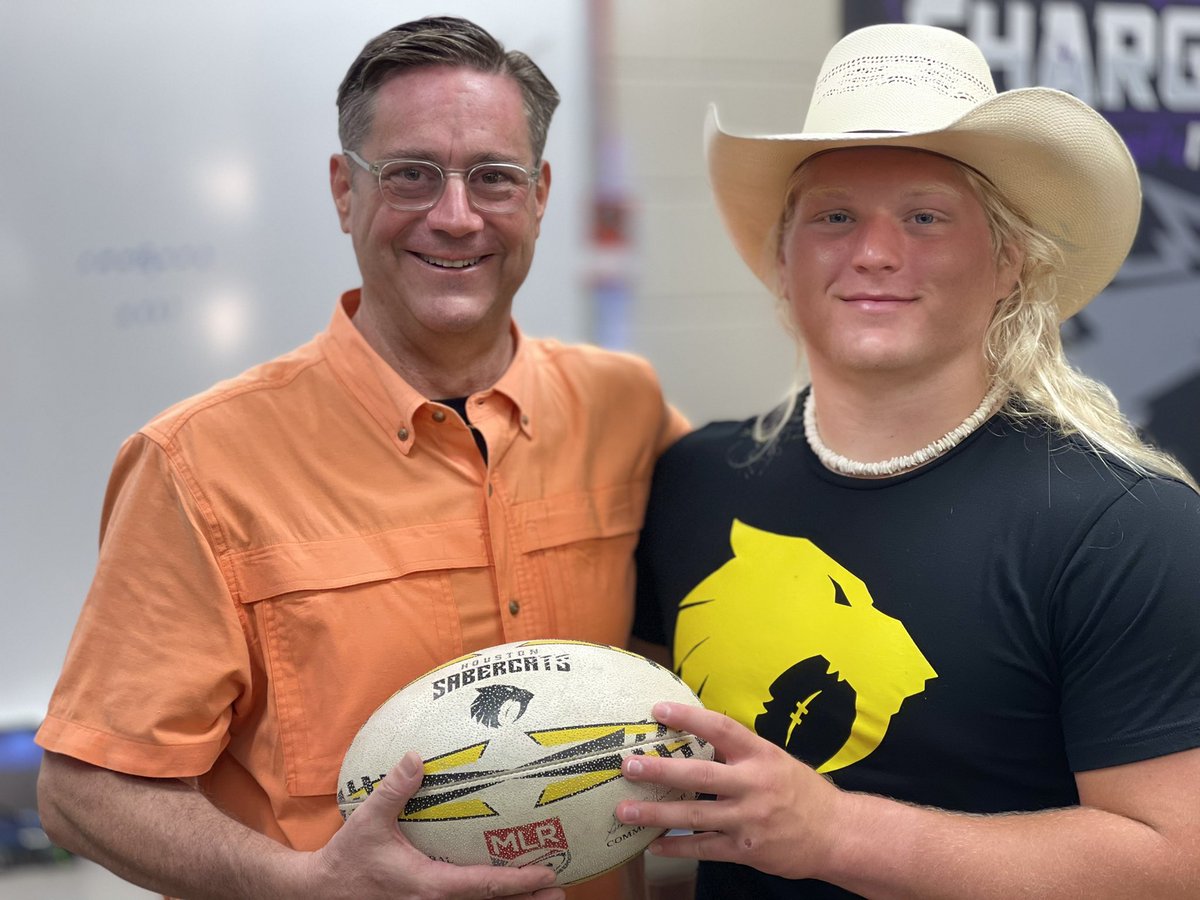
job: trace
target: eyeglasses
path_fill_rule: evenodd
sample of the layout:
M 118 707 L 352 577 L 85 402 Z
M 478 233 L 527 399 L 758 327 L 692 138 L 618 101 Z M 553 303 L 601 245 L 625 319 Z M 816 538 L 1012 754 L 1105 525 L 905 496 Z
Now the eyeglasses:
M 377 177 L 383 199 L 390 207 L 405 211 L 417 211 L 432 208 L 442 196 L 447 176 L 454 175 L 463 177 L 470 205 L 478 211 L 498 213 L 513 213 L 523 205 L 531 187 L 538 180 L 539 172 L 511 163 L 481 163 L 466 169 L 446 169 L 428 160 L 410 159 L 393 159 L 369 164 L 352 150 L 343 149 L 343 153 L 361 167 Z

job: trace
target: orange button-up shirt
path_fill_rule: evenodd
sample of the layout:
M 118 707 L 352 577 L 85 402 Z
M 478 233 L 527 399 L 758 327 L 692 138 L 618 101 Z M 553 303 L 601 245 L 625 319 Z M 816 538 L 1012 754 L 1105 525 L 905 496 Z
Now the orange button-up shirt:
M 527 638 L 558 637 L 624 645 L 632 620 L 633 554 L 655 458 L 686 426 L 665 402 L 649 365 L 633 356 L 516 335 L 515 358 L 498 383 L 468 399 L 468 416 L 487 441 L 486 463 L 465 423 L 452 410 L 419 395 L 374 353 L 351 322 L 360 298 L 354 291 L 343 296 L 329 328 L 310 343 L 166 410 L 126 442 L 118 455 L 104 504 L 98 567 L 38 740 L 42 747 L 111 769 L 149 777 L 195 777 L 220 809 L 297 850 L 321 847 L 341 823 L 334 796 L 342 757 L 356 731 L 380 703 L 415 676 L 468 650 Z

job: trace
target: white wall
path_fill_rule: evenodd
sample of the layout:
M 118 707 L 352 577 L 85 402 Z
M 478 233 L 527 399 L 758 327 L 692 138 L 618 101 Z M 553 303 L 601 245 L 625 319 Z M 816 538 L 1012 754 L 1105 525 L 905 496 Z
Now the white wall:
M 584 337 L 587 299 L 582 266 L 588 194 L 590 108 L 585 5 L 561 0 L 415 2 L 300 0 L 273 3 L 227 0 L 187 3 L 163 0 L 31 0 L 0 5 L 0 364 L 0 725 L 36 723 L 43 712 L 94 565 L 99 511 L 109 467 L 121 441 L 155 413 L 174 401 L 306 340 L 327 324 L 337 293 L 359 283 L 348 238 L 341 234 L 329 196 L 327 159 L 337 146 L 335 92 L 346 69 L 368 39 L 395 24 L 432 12 L 467 15 L 539 62 L 564 97 L 545 151 L 554 168 L 553 187 L 533 272 L 517 298 L 517 317 L 528 333 Z
M 723 126 L 731 131 L 777 133 L 799 130 L 807 97 L 828 47 L 840 36 L 841 4 L 832 0 L 740 0 L 736 5 L 722 0 L 614 0 L 612 76 L 617 123 L 624 139 L 638 268 L 629 345 L 653 359 L 670 397 L 697 423 L 717 418 L 745 418 L 772 407 L 791 382 L 796 369 L 795 347 L 783 330 L 774 299 L 741 261 L 723 228 L 709 191 L 702 147 L 702 128 L 708 104 L 717 103 Z

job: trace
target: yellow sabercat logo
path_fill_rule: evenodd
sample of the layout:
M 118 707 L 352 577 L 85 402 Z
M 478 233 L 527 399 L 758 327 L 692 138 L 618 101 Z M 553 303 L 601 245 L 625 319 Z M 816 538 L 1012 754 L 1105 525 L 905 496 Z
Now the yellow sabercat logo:
M 877 610 L 865 584 L 807 539 L 777 535 L 734 520 L 730 536 L 735 557 L 702 581 L 680 602 L 674 650 L 678 673 L 709 708 L 726 713 L 825 773 L 857 763 L 877 748 L 905 699 L 923 692 L 927 680 L 938 677 L 900 621 Z

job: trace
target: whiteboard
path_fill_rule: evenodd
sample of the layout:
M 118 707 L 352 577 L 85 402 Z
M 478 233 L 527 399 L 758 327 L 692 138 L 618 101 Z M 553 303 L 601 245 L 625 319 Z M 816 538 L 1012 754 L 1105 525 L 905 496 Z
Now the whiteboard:
M 584 276 L 590 128 L 586 4 L 554 0 L 495 3 L 456 0 L 436 8 L 409 2 L 291 0 L 275 3 L 223 0 L 188 3 L 157 0 L 14 2 L 0 4 L 0 290 L 0 416 L 4 423 L 0 454 L 0 726 L 36 723 L 43 714 L 93 571 L 103 490 L 121 440 L 171 403 L 300 344 L 326 326 L 338 293 L 359 283 L 349 238 L 340 231 L 328 187 L 328 157 L 337 150 L 335 94 L 346 70 L 367 40 L 393 25 L 428 14 L 457 14 L 476 20 L 512 49 L 528 51 L 563 95 L 546 147 L 554 181 L 532 272 L 516 299 L 515 314 L 526 333 L 583 339 L 587 292 Z

